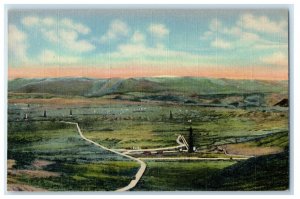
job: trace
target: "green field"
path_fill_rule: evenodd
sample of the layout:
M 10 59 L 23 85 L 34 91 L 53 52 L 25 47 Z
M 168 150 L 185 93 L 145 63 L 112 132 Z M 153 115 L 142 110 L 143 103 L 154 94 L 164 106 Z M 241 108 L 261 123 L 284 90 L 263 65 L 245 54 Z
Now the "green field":
M 188 140 L 189 136 L 188 128 L 192 127 L 196 152 L 191 154 L 177 150 L 151 154 L 145 152 L 131 155 L 138 158 L 174 157 L 179 158 L 225 158 L 221 160 L 183 160 L 146 161 L 147 167 L 145 173 L 133 191 L 159 191 L 256 190 L 283 190 L 288 189 L 289 114 L 287 104 L 280 106 L 273 105 L 287 97 L 287 81 L 256 81 L 196 78 L 146 78 L 101 80 L 82 78 L 59 78 L 32 80 L 19 79 L 9 82 L 8 111 L 8 186 L 10 190 L 89 191 L 112 191 L 125 186 L 133 179 L 140 165 L 136 162 L 122 156 L 104 150 L 82 139 L 79 135 L 75 125 L 62 123 L 61 121 L 77 122 L 85 137 L 109 148 L 125 150 L 134 149 L 147 149 L 177 146 L 176 139 L 181 134 Z M 237 160 L 232 158 L 245 158 L 256 156 L 247 160 Z M 62 84 L 62 89 L 57 88 Z M 266 181 L 272 178 L 272 182 Z
M 287 113 L 267 113 L 256 110 L 247 111 L 245 110 L 230 110 L 222 108 L 194 108 L 182 106 L 178 106 L 176 110 L 174 107 L 166 108 L 168 107 L 153 108 L 150 106 L 142 106 L 147 111 L 143 112 L 144 118 L 139 111 L 138 113 L 131 111 L 129 120 L 127 120 L 127 115 L 113 116 L 114 120 L 107 119 L 101 120 L 94 119 L 95 122 L 90 123 L 87 125 L 81 125 L 87 137 L 112 148 L 130 148 L 134 147 L 147 148 L 151 148 L 173 146 L 177 145 L 175 139 L 181 134 L 187 137 L 188 129 L 190 125 L 194 128 L 195 139 L 195 145 L 201 149 L 208 149 L 216 145 L 227 143 L 233 143 L 237 140 L 254 138 L 263 135 L 287 129 Z M 168 119 L 168 114 L 172 111 L 174 119 Z M 154 113 L 163 115 L 163 118 L 153 117 Z M 192 124 L 187 123 L 188 118 L 192 120 Z M 180 112 L 182 108 L 186 114 Z M 134 109 L 134 105 L 129 108 Z M 249 116 L 249 112 L 254 115 Z
M 45 167 L 46 171 L 55 172 L 60 173 L 60 176 L 48 177 L 43 177 L 21 174 L 16 177 L 11 177 L 7 180 L 11 181 L 21 183 L 32 186 L 45 189 L 51 191 L 113 191 L 119 188 L 121 188 L 127 185 L 135 174 L 136 172 L 137 165 L 135 162 L 113 161 L 102 161 L 95 163 L 57 163 L 46 168 Z
M 134 190 L 139 191 L 150 191 L 154 190 L 161 191 L 191 191 L 195 190 L 200 191 L 205 191 L 209 190 L 212 176 L 224 168 L 225 168 L 236 163 L 235 161 L 166 161 L 162 162 L 156 161 L 147 161 L 148 167 L 141 181 L 138 185 Z
M 252 158 L 246 161 L 242 161 L 238 162 L 234 161 L 165 161 L 161 162 L 157 161 L 147 161 L 148 167 L 141 181 L 134 190 L 137 191 L 150 191 L 154 190 L 165 191 L 191 191 L 195 190 L 200 191 L 231 191 L 242 190 L 246 191 L 281 190 L 286 190 L 289 188 L 288 151 L 279 154 L 262 156 L 258 158 Z
M 13 167 L 10 175 L 8 175 L 8 182 L 21 183 L 35 187 L 55 191 L 75 190 L 80 191 L 92 191 L 114 190 L 126 186 L 131 179 L 135 174 L 139 166 L 136 162 L 134 162 L 110 152 L 108 152 L 85 141 L 80 137 L 74 125 L 70 125 L 57 122 L 26 122 L 9 123 L 8 142 L 8 159 L 16 161 Z M 40 162 L 47 161 L 50 163 L 42 167 L 35 166 L 35 162 Z M 46 177 L 42 174 L 48 173 L 52 175 Z

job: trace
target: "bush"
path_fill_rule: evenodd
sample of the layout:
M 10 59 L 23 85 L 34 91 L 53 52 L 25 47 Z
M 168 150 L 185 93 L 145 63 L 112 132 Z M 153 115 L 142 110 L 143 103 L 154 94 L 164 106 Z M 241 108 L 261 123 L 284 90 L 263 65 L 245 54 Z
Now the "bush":
M 14 159 L 16 161 L 16 165 L 13 167 L 18 168 L 23 168 L 27 166 L 31 165 L 31 163 L 35 160 L 35 156 L 34 153 L 30 152 L 18 152 L 8 151 L 8 159 Z

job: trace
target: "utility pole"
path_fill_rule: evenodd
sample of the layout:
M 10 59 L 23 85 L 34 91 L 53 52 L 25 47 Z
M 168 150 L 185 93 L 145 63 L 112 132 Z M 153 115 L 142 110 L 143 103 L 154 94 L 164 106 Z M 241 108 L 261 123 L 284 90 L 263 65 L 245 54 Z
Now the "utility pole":
M 188 145 L 189 143 L 188 153 L 193 153 L 194 151 L 194 143 L 193 134 L 193 130 L 191 126 L 189 129 L 189 136 Z

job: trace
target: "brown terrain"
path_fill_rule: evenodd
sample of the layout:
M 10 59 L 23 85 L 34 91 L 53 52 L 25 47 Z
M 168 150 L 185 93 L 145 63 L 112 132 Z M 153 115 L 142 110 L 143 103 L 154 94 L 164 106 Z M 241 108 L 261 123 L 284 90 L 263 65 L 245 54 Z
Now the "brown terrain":
M 250 144 L 246 143 L 240 143 L 236 144 L 229 144 L 225 147 L 228 154 L 242 155 L 257 156 L 263 155 L 274 154 L 279 153 L 283 151 L 283 149 L 279 147 L 272 147 L 254 146 Z
M 44 167 L 48 165 L 53 164 L 53 162 L 42 160 L 38 160 L 34 161 L 31 165 L 33 169 L 14 169 L 15 161 L 10 159 L 7 162 L 7 191 L 19 191 L 38 192 L 42 192 L 47 191 L 47 190 L 27 185 L 22 182 L 20 182 L 19 181 L 11 177 L 22 176 L 24 175 L 28 177 L 40 178 L 55 177 L 60 175 L 59 173 L 40 170 Z

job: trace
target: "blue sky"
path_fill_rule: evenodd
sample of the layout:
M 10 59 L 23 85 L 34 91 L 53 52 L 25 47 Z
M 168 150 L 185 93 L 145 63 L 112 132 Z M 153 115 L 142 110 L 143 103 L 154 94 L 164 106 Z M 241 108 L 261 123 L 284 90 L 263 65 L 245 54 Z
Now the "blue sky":
M 8 18 L 8 41 L 9 67 L 21 69 L 30 67 L 41 68 L 58 66 L 62 68 L 75 67 L 94 67 L 106 69 L 117 68 L 125 70 L 127 66 L 132 66 L 164 71 L 162 75 L 170 75 L 166 72 L 172 68 L 181 71 L 191 67 L 200 71 L 208 68 L 225 70 L 235 68 L 233 69 L 249 70 L 254 67 L 264 70 L 271 70 L 281 73 L 288 70 L 288 10 L 170 10 L 138 10 L 130 9 L 128 10 L 10 10 Z

